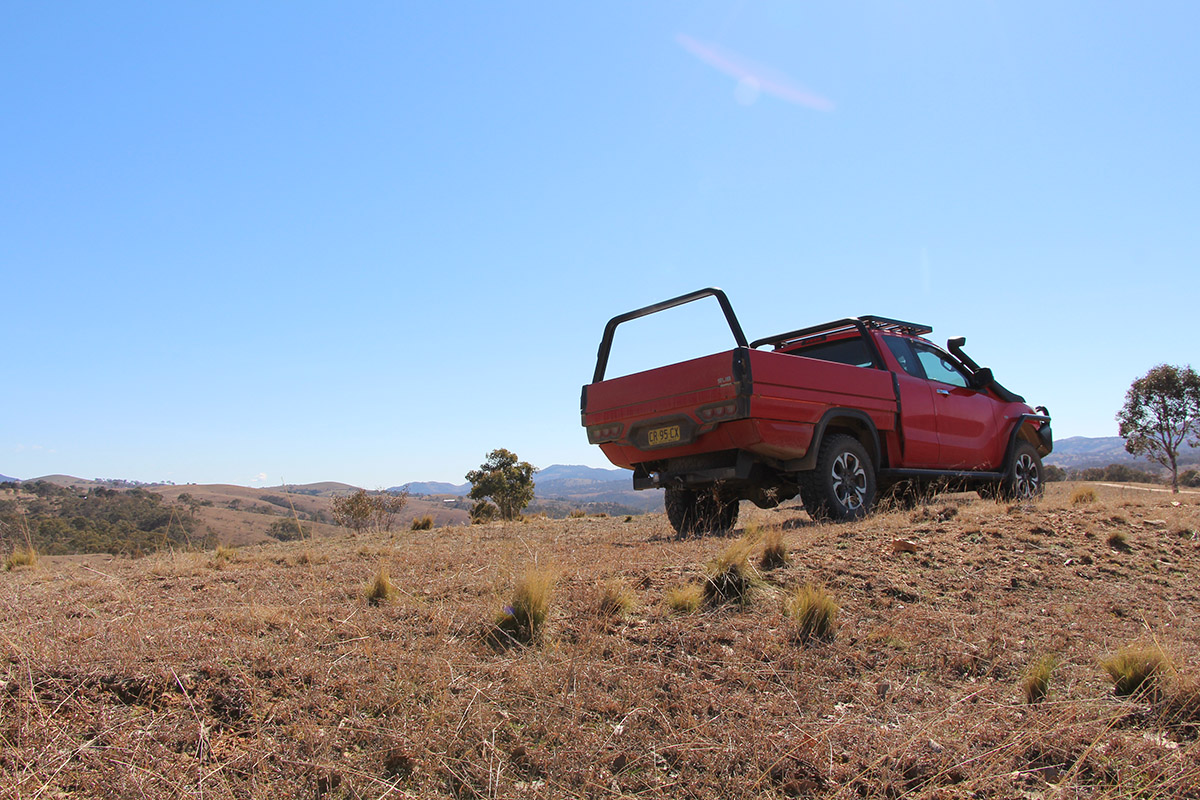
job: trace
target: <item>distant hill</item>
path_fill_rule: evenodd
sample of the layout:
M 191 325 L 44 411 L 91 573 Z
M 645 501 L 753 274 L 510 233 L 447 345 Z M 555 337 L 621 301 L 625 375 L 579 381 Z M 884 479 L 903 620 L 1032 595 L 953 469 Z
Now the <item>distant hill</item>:
M 386 491 L 397 492 L 405 490 L 414 495 L 439 495 L 466 496 L 469 492 L 471 487 L 470 483 L 458 484 L 453 484 L 446 482 L 413 482 L 398 486 L 391 487 Z
M 1142 467 L 1157 467 L 1157 463 L 1135 457 L 1125 451 L 1125 440 L 1117 435 L 1112 437 L 1071 437 L 1055 441 L 1053 452 L 1045 459 L 1045 463 L 1068 469 L 1080 469 L 1092 467 L 1103 467 L 1112 464 L 1127 464 Z M 1194 463 L 1200 460 L 1200 449 L 1190 448 L 1185 445 L 1180 452 L 1180 463 Z
M 563 500 L 583 506 L 594 504 L 621 506 L 631 510 L 647 512 L 661 510 L 663 506 L 663 494 L 661 490 L 635 491 L 632 486 L 632 472 L 624 469 L 609 469 L 572 465 L 553 465 L 540 471 L 535 475 L 536 495 L 539 500 Z
M 535 495 L 538 501 L 556 501 L 572 506 L 583 506 L 597 504 L 621 508 L 628 512 L 662 510 L 662 491 L 633 491 L 630 470 L 597 468 L 578 465 L 551 465 L 535 473 Z M 465 497 L 471 489 L 470 483 L 456 484 L 441 482 L 413 482 L 399 486 L 391 487 L 388 491 L 400 491 L 406 489 L 413 495 L 423 495 Z
M 97 485 L 97 481 L 61 474 L 53 474 L 31 479 L 28 482 L 42 481 L 60 486 L 68 487 L 79 486 L 83 487 Z
M 0 483 L 15 482 L 19 482 L 20 479 L 5 475 L 0 474 Z
M 266 490 L 283 491 L 287 493 L 311 496 L 326 497 L 334 497 L 352 494 L 360 488 L 345 483 L 329 481 L 306 484 L 289 484 L 263 488 Z

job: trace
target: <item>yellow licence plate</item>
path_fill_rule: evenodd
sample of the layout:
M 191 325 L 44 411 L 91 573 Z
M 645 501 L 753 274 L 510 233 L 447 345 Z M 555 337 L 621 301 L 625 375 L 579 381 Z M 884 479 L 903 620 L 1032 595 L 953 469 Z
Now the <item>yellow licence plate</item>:
M 678 425 L 672 425 L 648 430 L 648 444 L 651 446 L 656 446 L 679 442 L 681 439 L 681 427 Z

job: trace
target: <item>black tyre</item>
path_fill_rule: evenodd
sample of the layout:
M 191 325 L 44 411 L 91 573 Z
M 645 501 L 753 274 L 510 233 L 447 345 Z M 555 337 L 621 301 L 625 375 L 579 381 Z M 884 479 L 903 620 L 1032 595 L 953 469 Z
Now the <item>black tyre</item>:
M 848 521 L 862 518 L 872 509 L 876 493 L 876 479 L 875 468 L 864 446 L 854 437 L 843 434 L 834 434 L 825 438 L 821 445 L 815 470 L 806 474 L 801 494 L 804 506 L 814 520 Z
M 1000 494 L 1007 499 L 1028 500 L 1040 498 L 1044 492 L 1044 481 L 1042 461 L 1035 447 L 1026 441 L 1020 439 L 1016 445 L 1006 474 L 1000 485 Z
M 739 512 L 739 503 L 737 499 L 725 497 L 716 489 L 693 490 L 689 489 L 667 488 L 665 494 L 665 507 L 669 521 L 680 538 L 700 534 L 726 532 L 734 526 Z

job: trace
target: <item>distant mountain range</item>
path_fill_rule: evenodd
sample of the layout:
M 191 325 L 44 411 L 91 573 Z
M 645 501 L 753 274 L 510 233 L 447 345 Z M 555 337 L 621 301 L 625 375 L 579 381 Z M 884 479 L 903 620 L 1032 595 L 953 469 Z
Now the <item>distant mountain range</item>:
M 1068 469 L 1078 469 L 1107 466 L 1111 464 L 1128 464 L 1143 467 L 1158 467 L 1156 463 L 1129 454 L 1125 449 L 1125 440 L 1117 435 L 1112 437 L 1070 437 L 1055 441 L 1053 452 L 1045 458 L 1045 463 Z M 1200 449 L 1183 446 L 1179 454 L 1181 463 L 1194 463 L 1200 460 Z
M 562 501 L 579 505 L 591 503 L 606 504 L 642 511 L 657 510 L 662 507 L 662 491 L 635 491 L 632 487 L 632 474 L 629 470 L 596 468 L 577 465 L 553 465 L 538 471 L 534 476 L 536 499 L 547 501 Z M 405 490 L 414 495 L 444 495 L 462 497 L 468 494 L 471 487 L 470 483 L 456 484 L 441 482 L 413 482 L 393 487 L 389 491 Z
M 537 500 L 582 505 L 591 503 L 642 511 L 660 510 L 662 506 L 662 490 L 634 492 L 629 470 L 598 468 L 576 465 L 551 465 L 534 474 Z M 1045 463 L 1069 469 L 1107 466 L 1111 464 L 1133 464 L 1144 468 L 1158 466 L 1126 453 L 1122 437 L 1077 437 L 1056 440 L 1053 452 L 1045 459 Z M 413 495 L 464 497 L 469 493 L 470 483 L 455 484 L 444 482 L 411 482 L 388 489 L 395 492 L 406 489 Z M 275 487 L 300 494 L 332 496 L 353 492 L 356 488 L 336 481 L 299 486 Z M 93 481 L 65 475 L 49 475 L 29 480 L 44 480 L 61 485 L 152 486 L 128 481 Z M 1200 463 L 1200 448 L 1185 447 L 1180 452 L 1180 464 Z M 0 482 L 22 480 L 0 474 Z

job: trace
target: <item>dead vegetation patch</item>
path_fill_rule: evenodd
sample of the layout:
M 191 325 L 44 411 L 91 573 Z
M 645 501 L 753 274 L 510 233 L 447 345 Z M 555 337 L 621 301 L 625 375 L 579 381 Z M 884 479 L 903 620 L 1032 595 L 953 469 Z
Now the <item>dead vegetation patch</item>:
M 53 560 L 0 575 L 0 797 L 649 797 L 1195 797 L 1200 780 L 1200 705 L 1194 677 L 1199 661 L 1200 545 L 1179 531 L 1200 530 L 1200 508 L 1191 500 L 1130 496 L 1099 486 L 1095 502 L 1072 504 L 1069 487 L 1054 486 L 1048 500 L 1019 506 L 958 496 L 840 526 L 812 524 L 797 506 L 742 513 L 764 533 L 757 541 L 716 537 L 674 540 L 663 518 L 547 520 L 440 528 L 395 538 L 366 535 L 244 546 L 226 558 L 210 552 L 130 559 Z M 1171 658 L 1152 673 L 1155 690 L 1119 694 L 1103 661 L 1131 644 L 1155 643 Z M 801 636 L 784 600 L 810 584 L 836 600 L 836 636 Z M 767 571 L 760 551 L 770 530 L 788 531 L 790 560 Z M 361 581 L 384 570 L 399 594 L 373 608 L 364 601 Z M 510 615 L 513 646 L 493 647 L 479 635 Z M 723 590 L 705 602 L 707 580 L 744 566 Z M 533 563 L 556 565 L 553 574 L 520 586 Z M 1121 553 L 1106 541 L 1116 531 L 1137 544 Z M 673 611 L 676 590 L 691 597 L 691 614 Z M 1047 653 L 1055 665 L 1037 673 Z

